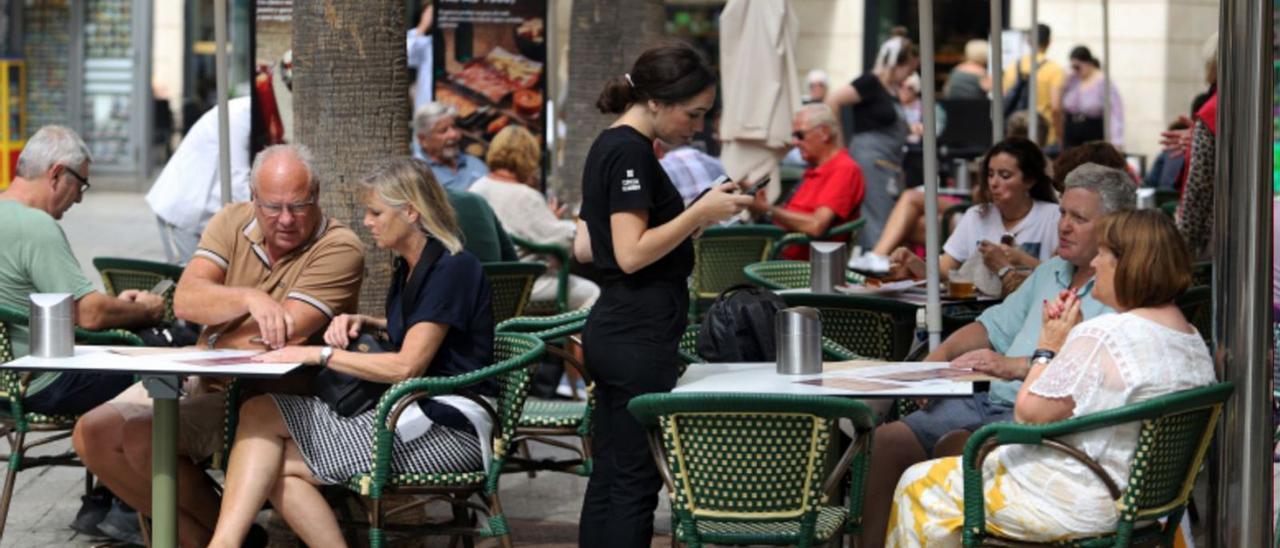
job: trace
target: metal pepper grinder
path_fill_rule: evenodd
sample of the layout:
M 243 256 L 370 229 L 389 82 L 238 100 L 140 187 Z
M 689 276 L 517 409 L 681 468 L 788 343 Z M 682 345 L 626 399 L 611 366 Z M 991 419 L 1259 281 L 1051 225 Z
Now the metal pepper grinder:
M 75 301 L 72 294 L 62 293 L 41 293 L 29 295 L 30 355 L 42 358 L 55 358 L 72 357 L 74 353 L 74 309 Z

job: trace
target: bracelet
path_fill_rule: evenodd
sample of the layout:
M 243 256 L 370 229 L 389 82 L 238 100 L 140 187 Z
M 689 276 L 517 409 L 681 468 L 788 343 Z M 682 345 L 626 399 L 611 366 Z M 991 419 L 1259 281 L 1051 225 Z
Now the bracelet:
M 1054 351 L 1042 348 L 1038 348 L 1032 353 L 1031 360 L 1032 364 L 1047 364 L 1055 358 L 1056 354 Z

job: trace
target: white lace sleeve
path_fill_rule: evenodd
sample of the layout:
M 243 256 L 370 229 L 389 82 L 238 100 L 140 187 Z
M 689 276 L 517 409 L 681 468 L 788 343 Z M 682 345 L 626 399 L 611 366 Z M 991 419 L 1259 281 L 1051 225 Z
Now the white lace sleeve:
M 1029 388 L 1029 392 L 1045 398 L 1058 399 L 1070 397 L 1074 401 L 1077 414 L 1082 410 L 1092 408 L 1098 389 L 1103 386 L 1105 377 L 1111 377 L 1108 373 L 1116 370 L 1114 354 L 1111 350 L 1106 331 L 1098 327 L 1082 324 L 1071 332 L 1061 351 Z

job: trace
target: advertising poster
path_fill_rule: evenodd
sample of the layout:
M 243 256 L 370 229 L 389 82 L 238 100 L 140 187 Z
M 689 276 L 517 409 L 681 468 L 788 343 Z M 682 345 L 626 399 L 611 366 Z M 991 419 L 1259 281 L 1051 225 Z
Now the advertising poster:
M 526 127 L 542 144 L 544 140 L 545 69 L 546 51 L 545 30 L 546 0 L 435 0 L 434 83 L 435 100 L 453 105 L 458 111 L 457 123 L 463 134 L 462 148 L 465 152 L 483 158 L 490 140 L 503 128 L 513 124 Z

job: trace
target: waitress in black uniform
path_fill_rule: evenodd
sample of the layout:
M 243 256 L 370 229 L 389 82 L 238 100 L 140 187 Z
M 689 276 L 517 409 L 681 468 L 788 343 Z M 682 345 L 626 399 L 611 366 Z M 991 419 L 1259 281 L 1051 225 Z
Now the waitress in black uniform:
M 602 294 L 590 313 L 582 336 L 586 366 L 594 380 L 597 405 L 593 419 L 594 466 L 586 492 L 580 522 L 581 547 L 649 547 L 661 480 L 649 451 L 643 426 L 626 410 L 630 399 L 643 394 L 670 391 L 677 381 L 678 341 L 685 327 L 688 302 L 687 279 L 695 262 L 691 238 L 706 226 L 727 219 L 751 204 L 751 197 L 737 192 L 733 182 L 709 190 L 685 210 L 681 196 L 665 173 L 653 151 L 655 138 L 669 145 L 681 145 L 702 128 L 704 116 L 714 106 L 716 75 L 699 53 L 685 45 L 665 45 L 646 50 L 628 73 L 609 79 L 596 105 L 604 113 L 621 115 L 592 145 L 584 167 L 582 201 L 574 254 L 582 261 L 592 260 L 603 276 Z

